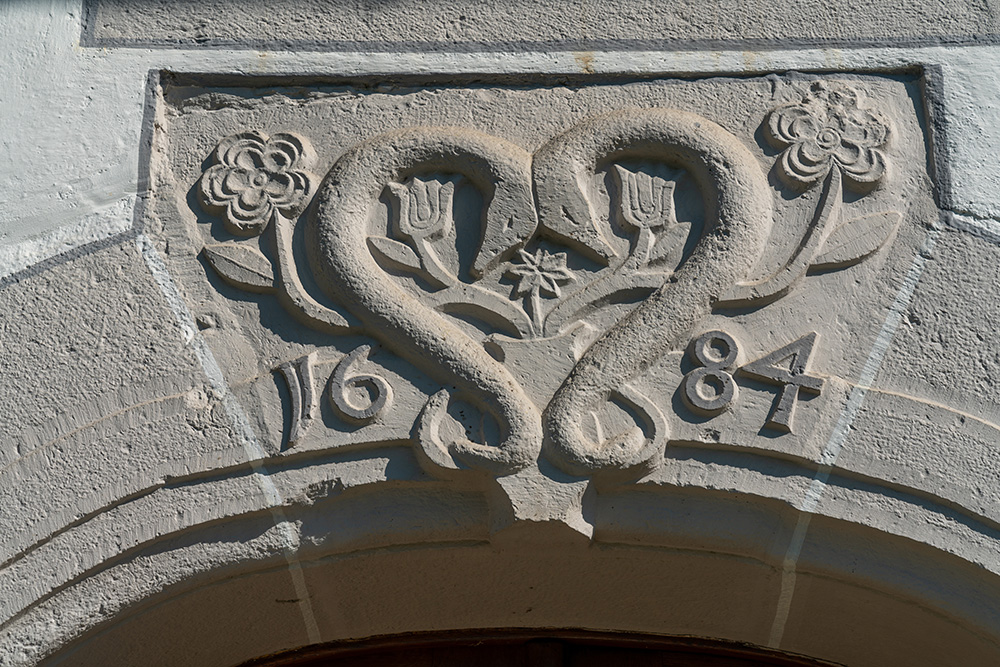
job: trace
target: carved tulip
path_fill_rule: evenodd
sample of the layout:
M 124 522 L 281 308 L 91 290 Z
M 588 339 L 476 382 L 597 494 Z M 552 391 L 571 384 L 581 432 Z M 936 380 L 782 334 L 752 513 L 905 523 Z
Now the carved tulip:
M 422 180 L 414 177 L 406 184 L 389 183 L 389 189 L 397 203 L 397 221 L 398 229 L 403 235 L 418 239 L 427 238 L 440 238 L 449 232 L 453 224 L 453 199 L 455 187 L 454 179 L 443 183 L 436 180 Z
M 641 172 L 632 172 L 618 165 L 614 165 L 614 173 L 619 186 L 620 198 L 620 210 L 623 221 L 634 229 L 653 229 L 670 225 L 676 222 L 673 201 L 674 183 L 658 176 L 654 176 Z
M 309 174 L 299 169 L 303 161 L 304 145 L 301 139 L 291 134 L 277 134 L 269 138 L 257 131 L 228 136 L 219 143 L 213 154 L 215 164 L 204 172 L 200 181 L 199 193 L 202 205 L 211 212 L 221 214 L 228 230 L 232 233 L 247 236 L 260 234 L 267 226 L 276 210 L 291 216 L 302 210 L 312 193 L 312 180 Z

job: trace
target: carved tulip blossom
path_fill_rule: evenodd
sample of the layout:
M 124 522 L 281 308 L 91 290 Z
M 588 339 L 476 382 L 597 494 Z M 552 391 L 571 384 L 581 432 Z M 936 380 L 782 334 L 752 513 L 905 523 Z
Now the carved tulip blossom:
M 437 180 L 425 180 L 414 178 L 405 184 L 390 183 L 388 187 L 396 200 L 398 208 L 397 224 L 401 233 L 412 238 L 439 238 L 448 233 L 453 225 L 453 214 L 452 210 L 455 187 L 455 180 L 450 180 L 443 183 Z
M 880 148 L 886 143 L 889 133 L 889 124 L 882 115 L 872 110 L 859 108 L 857 94 L 849 89 L 815 82 L 801 102 L 778 108 L 769 115 L 767 126 L 771 139 L 777 146 L 785 149 L 779 159 L 779 172 L 793 185 L 808 186 L 823 178 L 836 166 L 846 180 L 862 188 L 876 184 L 883 176 L 886 166 L 885 157 Z
M 664 227 L 676 223 L 673 200 L 675 181 L 641 172 L 630 171 L 618 165 L 614 165 L 614 173 L 620 189 L 620 209 L 623 220 L 631 227 L 639 230 Z
M 209 210 L 222 215 L 228 230 L 236 234 L 248 236 L 260 234 L 267 226 L 276 210 L 291 216 L 302 210 L 312 193 L 312 180 L 308 173 L 299 169 L 305 149 L 302 140 L 291 134 L 277 134 L 269 138 L 258 132 L 248 132 L 227 137 L 220 142 L 213 155 L 216 163 L 202 174 L 199 190 L 202 204 Z

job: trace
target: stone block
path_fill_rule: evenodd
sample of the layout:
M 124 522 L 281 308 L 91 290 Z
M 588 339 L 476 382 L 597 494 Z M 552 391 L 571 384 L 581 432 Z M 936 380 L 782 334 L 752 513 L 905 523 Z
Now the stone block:
M 904 0 L 837 4 L 817 0 L 795 3 L 760 0 L 724 6 L 688 0 L 664 6 L 651 0 L 630 0 L 626 2 L 550 1 L 484 3 L 473 0 L 402 5 L 368 0 L 295 0 L 278 4 L 255 0 L 233 3 L 221 0 L 131 3 L 126 0 L 85 0 L 86 13 L 85 40 L 94 45 L 228 46 L 278 50 L 499 50 L 507 48 L 586 50 L 608 48 L 740 48 L 759 49 L 817 46 L 912 45 L 993 42 L 998 34 L 996 16 L 987 3 L 952 3 L 936 0 L 915 5 Z

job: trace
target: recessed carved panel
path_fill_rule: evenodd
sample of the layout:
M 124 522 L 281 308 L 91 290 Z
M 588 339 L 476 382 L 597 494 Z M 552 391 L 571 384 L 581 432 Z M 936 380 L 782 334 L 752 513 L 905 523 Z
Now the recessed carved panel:
M 931 223 L 923 138 L 911 98 L 916 83 L 902 78 L 828 75 L 687 81 L 655 80 L 584 86 L 416 86 L 281 88 L 259 92 L 178 86 L 166 89 L 166 140 L 154 210 L 194 309 L 211 316 L 203 333 L 272 454 L 406 443 L 431 476 L 451 479 L 468 475 L 501 478 L 539 469 L 550 482 L 604 478 L 621 484 L 657 477 L 677 447 L 744 448 L 815 460 L 861 370 L 925 225 Z

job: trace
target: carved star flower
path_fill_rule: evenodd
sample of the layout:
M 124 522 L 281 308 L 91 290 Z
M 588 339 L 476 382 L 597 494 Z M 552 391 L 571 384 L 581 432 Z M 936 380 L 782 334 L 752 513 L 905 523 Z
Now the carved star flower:
M 887 141 L 889 133 L 889 122 L 876 111 L 859 108 L 857 92 L 845 87 L 815 81 L 800 103 L 787 105 L 772 111 L 768 118 L 767 127 L 772 142 L 784 150 L 779 159 L 779 173 L 793 185 L 806 186 L 819 181 L 835 167 L 839 168 L 847 181 L 861 187 L 872 186 L 880 180 L 886 169 L 885 156 L 880 149 Z
M 200 181 L 199 193 L 202 205 L 211 212 L 222 215 L 227 228 L 232 233 L 246 236 L 261 234 L 276 210 L 291 215 L 301 211 L 311 195 L 313 180 L 307 172 L 297 169 L 302 165 L 305 148 L 301 139 L 291 134 L 277 134 L 269 138 L 257 131 L 228 136 L 220 142 L 213 154 L 215 164 L 204 172 Z
M 508 268 L 507 273 L 519 278 L 515 292 L 517 296 L 530 295 L 537 297 L 539 291 L 555 297 L 561 296 L 560 284 L 575 280 L 575 275 L 566 266 L 567 257 L 566 253 L 549 254 L 545 249 L 539 249 L 533 256 L 521 248 L 518 252 L 522 263 L 513 265 Z

